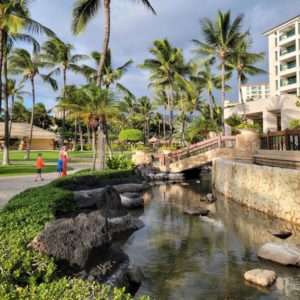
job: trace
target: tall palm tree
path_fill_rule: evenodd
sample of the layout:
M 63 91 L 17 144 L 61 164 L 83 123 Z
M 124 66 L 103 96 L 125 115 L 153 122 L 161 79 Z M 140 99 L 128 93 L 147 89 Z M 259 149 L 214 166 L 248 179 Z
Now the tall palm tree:
M 244 101 L 242 93 L 242 85 L 248 81 L 247 75 L 252 76 L 267 73 L 262 69 L 257 67 L 254 65 L 264 59 L 264 52 L 254 53 L 256 52 L 251 52 L 252 44 L 252 40 L 249 35 L 245 35 L 244 37 L 240 39 L 236 45 L 232 54 L 229 59 L 228 63 L 225 65 L 231 70 L 237 70 L 237 75 L 239 94 L 243 108 L 244 120 L 246 119 L 246 115 Z
M 213 56 L 217 57 L 220 61 L 221 65 L 221 85 L 222 107 L 222 119 L 223 135 L 225 132 L 224 111 L 225 95 L 225 91 L 226 71 L 225 66 L 226 62 L 233 51 L 237 42 L 244 34 L 241 33 L 241 28 L 244 17 L 243 13 L 239 15 L 231 22 L 231 15 L 230 11 L 224 12 L 218 11 L 215 20 L 205 19 L 201 21 L 201 30 L 204 38 L 204 42 L 194 39 L 193 41 L 198 47 L 194 52 L 204 55 L 209 56 Z
M 112 58 L 112 54 L 110 49 L 108 49 L 106 55 L 104 63 L 103 72 L 103 78 L 102 83 L 105 88 L 108 88 L 119 80 L 121 79 L 121 78 L 128 69 L 129 66 L 133 64 L 133 60 L 129 60 L 121 66 L 115 69 L 114 68 Z M 82 65 L 81 67 L 81 71 L 82 73 L 86 78 L 89 82 L 96 82 L 97 78 L 97 68 L 94 68 L 87 65 Z M 94 51 L 90 54 L 97 66 L 98 66 L 102 56 L 100 52 Z M 123 87 L 122 85 L 121 88 Z
M 137 115 L 136 113 L 137 120 L 138 120 L 143 124 L 144 138 L 144 142 L 149 139 L 149 121 L 151 116 L 156 108 L 153 104 L 148 97 L 144 96 L 138 99 L 137 100 Z
M 16 79 L 9 78 L 8 81 L 8 95 L 11 99 L 10 110 L 10 117 L 9 136 L 11 132 L 12 122 L 14 111 L 15 101 L 22 103 L 24 102 L 24 96 L 30 93 L 24 91 L 24 82 L 20 81 L 17 85 L 17 83 Z
M 63 77 L 63 97 L 65 98 L 67 97 L 66 92 L 67 94 L 66 86 L 67 88 L 67 74 L 68 70 L 78 73 L 80 73 L 82 69 L 78 66 L 78 62 L 88 58 L 88 56 L 80 54 L 71 54 L 74 48 L 71 44 L 65 43 L 58 38 L 54 37 L 46 41 L 43 46 L 43 52 L 42 56 L 44 60 L 52 63 L 57 67 L 49 74 L 57 74 L 62 73 Z M 63 108 L 62 128 L 61 141 L 61 146 L 63 146 L 64 142 L 65 124 L 66 112 Z
M 77 35 L 84 31 L 88 23 L 96 14 L 102 5 L 103 6 L 105 22 L 105 31 L 103 40 L 102 53 L 98 68 L 97 75 L 96 85 L 99 86 L 101 82 L 102 78 L 102 74 L 109 43 L 110 35 L 110 28 L 111 24 L 110 13 L 110 8 L 111 0 L 76 0 L 76 1 L 73 7 L 72 28 L 73 34 Z M 152 13 L 156 14 L 156 13 L 148 0 L 132 0 L 133 3 L 140 3 L 146 6 Z
M 168 104 L 168 99 L 167 92 L 163 89 L 157 89 L 155 93 L 154 103 L 157 105 L 162 106 L 163 108 L 163 135 L 165 141 L 166 139 L 166 121 L 167 115 L 166 115 Z
M 43 79 L 43 81 L 51 85 L 54 90 L 57 90 L 57 84 L 55 80 L 48 75 L 41 74 L 39 70 L 44 67 L 49 67 L 49 65 L 42 61 L 41 57 L 36 53 L 32 55 L 25 49 L 15 49 L 12 54 L 9 60 L 9 68 L 11 73 L 18 74 L 23 74 L 23 80 L 29 80 L 31 84 L 32 92 L 32 105 L 30 127 L 29 140 L 28 142 L 25 159 L 29 159 L 32 140 L 33 123 L 34 119 L 35 101 L 35 78 L 38 76 Z
M 115 105 L 115 101 L 114 97 L 111 92 L 107 89 L 103 90 L 93 84 L 88 87 L 83 89 L 85 104 L 82 110 L 89 113 L 90 126 L 93 132 L 93 137 L 97 128 L 98 132 L 98 158 L 96 168 L 98 170 L 104 169 L 105 165 L 105 151 L 106 141 L 107 123 L 117 112 Z M 96 151 L 94 151 L 93 168 L 94 171 L 95 165 L 96 155 Z
M 173 120 L 174 98 L 174 88 L 175 74 L 180 74 L 184 73 L 183 71 L 186 67 L 181 49 L 176 48 L 171 46 L 171 45 L 167 39 L 153 41 L 154 43 L 153 47 L 149 50 L 153 57 L 149 59 L 144 60 L 144 63 L 139 66 L 143 69 L 149 70 L 151 73 L 150 80 L 152 83 L 152 85 L 168 84 L 169 89 L 168 93 L 169 101 L 169 116 L 170 134 L 170 138 L 172 137 L 173 127 Z
M 122 100 L 118 103 L 118 108 L 119 106 L 120 111 L 124 112 L 128 119 L 130 128 L 133 128 L 136 109 L 137 106 L 136 99 L 135 95 L 131 93 L 128 89 L 120 88 L 120 86 L 118 86 L 119 88 L 119 92 L 124 95 L 123 96 Z
M 0 4 L 0 110 L 1 112 L 3 89 L 2 75 L 3 65 L 4 65 L 5 78 L 7 75 L 7 57 L 8 51 L 7 42 L 17 39 L 24 41 L 33 41 L 29 35 L 21 34 L 20 31 L 24 31 L 30 33 L 44 33 L 50 36 L 56 35 L 48 28 L 35 21 L 30 18 L 28 8 L 29 0 L 2 0 Z M 9 162 L 9 106 L 8 101 L 7 82 L 6 80 L 5 89 L 5 121 L 4 144 L 3 159 L 2 164 L 6 166 Z M 38 44 L 34 41 L 35 46 Z

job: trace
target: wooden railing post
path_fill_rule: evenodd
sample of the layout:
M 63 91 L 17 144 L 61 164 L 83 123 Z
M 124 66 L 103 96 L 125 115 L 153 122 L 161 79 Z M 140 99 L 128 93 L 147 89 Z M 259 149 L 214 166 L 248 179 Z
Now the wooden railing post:
M 285 150 L 290 150 L 289 139 L 289 132 L 287 128 L 284 133 Z
M 268 129 L 267 134 L 267 148 L 269 151 L 271 146 L 270 145 L 270 135 L 269 137 L 270 132 Z

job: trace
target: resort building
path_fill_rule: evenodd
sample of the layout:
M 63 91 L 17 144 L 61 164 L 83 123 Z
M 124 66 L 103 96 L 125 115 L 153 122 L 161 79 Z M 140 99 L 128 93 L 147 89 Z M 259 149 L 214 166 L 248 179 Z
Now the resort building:
M 265 32 L 264 35 L 268 37 L 269 49 L 269 68 L 270 90 L 270 96 L 272 97 L 285 94 L 292 94 L 300 96 L 300 15 L 297 16 Z
M 270 87 L 269 83 L 257 83 L 255 84 L 246 84 L 241 87 L 242 97 L 244 101 L 251 101 L 256 100 L 269 98 L 270 96 Z M 243 102 L 241 100 L 240 93 L 239 95 L 239 103 Z
M 49 131 L 43 129 L 33 125 L 32 143 L 31 148 L 33 150 L 55 150 L 55 143 L 59 138 L 59 136 Z M 29 140 L 30 124 L 26 123 L 12 123 L 11 133 L 10 137 L 11 139 L 11 143 L 10 150 L 25 150 Z M 0 148 L 4 141 L 4 123 L 0 121 Z

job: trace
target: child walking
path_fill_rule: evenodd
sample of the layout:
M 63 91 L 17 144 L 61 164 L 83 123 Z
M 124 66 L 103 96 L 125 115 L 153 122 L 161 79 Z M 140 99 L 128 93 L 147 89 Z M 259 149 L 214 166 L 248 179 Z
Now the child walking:
M 57 164 L 57 171 L 58 177 L 62 177 L 63 169 L 63 161 L 60 157 Z
M 44 179 L 42 177 L 42 170 L 44 166 L 43 157 L 42 159 L 42 154 L 40 153 L 39 152 L 36 163 L 37 175 L 35 179 L 35 181 L 38 181 L 39 178 L 42 182 Z

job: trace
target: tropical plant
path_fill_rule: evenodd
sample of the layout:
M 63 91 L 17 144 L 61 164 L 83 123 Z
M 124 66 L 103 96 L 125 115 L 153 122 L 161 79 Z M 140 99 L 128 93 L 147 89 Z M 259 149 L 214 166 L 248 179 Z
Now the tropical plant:
M 225 119 L 225 123 L 229 126 L 231 127 L 231 133 L 233 134 L 237 134 L 239 132 L 237 128 L 236 127 L 243 123 L 243 119 L 240 115 L 234 114 L 229 117 L 230 118 Z
M 102 74 L 109 44 L 111 20 L 110 15 L 110 8 L 111 0 L 76 0 L 76 1 L 73 7 L 72 28 L 72 32 L 77 35 L 84 31 L 88 23 L 96 14 L 101 6 L 103 6 L 105 22 L 105 31 L 103 40 L 102 53 L 99 63 L 97 74 L 96 86 L 100 86 L 102 78 Z M 149 9 L 155 14 L 156 14 L 153 8 L 148 0 L 134 0 L 133 3 L 140 3 L 144 5 Z
M 48 67 L 49 65 L 41 60 L 41 57 L 36 53 L 32 55 L 25 49 L 15 49 L 9 59 L 9 69 L 11 73 L 18 74 L 23 74 L 23 80 L 29 80 L 31 84 L 32 92 L 32 104 L 30 125 L 30 129 L 29 138 L 27 146 L 25 159 L 30 159 L 30 151 L 31 147 L 33 126 L 35 105 L 35 78 L 38 76 L 43 79 L 43 81 L 51 85 L 54 90 L 57 90 L 57 84 L 55 80 L 49 76 L 40 73 L 40 69 L 44 67 Z
M 167 93 L 164 88 L 161 89 L 158 87 L 154 94 L 155 96 L 154 100 L 154 104 L 158 105 L 163 107 L 163 135 L 164 141 L 166 138 L 166 122 L 167 117 L 166 113 L 167 113 L 168 102 L 168 98 Z
M 85 103 L 82 110 L 89 114 L 89 123 L 95 137 L 96 129 L 98 132 L 98 158 L 96 168 L 97 170 L 101 170 L 105 168 L 105 154 L 107 130 L 107 121 L 117 114 L 117 110 L 115 106 L 115 100 L 114 96 L 109 89 L 103 90 L 95 85 L 91 85 L 83 89 L 83 95 Z M 96 160 L 96 150 L 94 146 L 93 169 L 94 171 Z
M 207 18 L 201 21 L 201 30 L 203 34 L 204 42 L 194 39 L 193 41 L 198 48 L 194 52 L 205 56 L 216 57 L 218 58 L 221 64 L 221 86 L 222 108 L 222 122 L 223 134 L 225 133 L 224 106 L 225 102 L 226 74 L 226 62 L 231 54 L 232 54 L 237 43 L 243 36 L 244 34 L 241 33 L 241 28 L 244 17 L 243 13 L 239 15 L 231 22 L 231 15 L 230 11 L 224 12 L 218 11 L 214 22 Z
M 289 127 L 292 129 L 299 128 L 300 126 L 300 120 L 298 119 L 292 119 L 289 124 Z
M 43 47 L 43 53 L 41 57 L 46 61 L 52 63 L 56 68 L 51 71 L 50 75 L 56 75 L 62 72 L 63 78 L 63 98 L 67 97 L 66 92 L 67 94 L 67 73 L 69 70 L 77 73 L 81 72 L 81 68 L 78 65 L 79 62 L 85 59 L 88 59 L 88 56 L 80 54 L 71 54 L 74 49 L 73 45 L 69 44 L 70 43 L 65 43 L 58 38 L 54 37 L 49 39 L 44 43 Z M 64 143 L 65 122 L 66 112 L 63 108 L 62 126 L 61 139 L 61 147 Z
M 124 155 L 115 155 L 111 158 L 108 158 L 106 164 L 109 170 L 110 169 L 119 170 L 132 169 L 134 166 L 134 164 L 131 159 L 129 159 Z
M 28 33 L 44 33 L 50 36 L 55 34 L 50 29 L 31 19 L 30 17 L 28 8 L 29 0 L 2 0 L 0 4 L 0 111 L 1 113 L 3 91 L 2 70 L 4 70 L 4 78 L 6 79 L 5 88 L 5 115 L 4 144 L 3 159 L 2 164 L 6 166 L 9 162 L 9 111 L 8 94 L 7 87 L 8 89 L 7 72 L 7 59 L 9 51 L 11 48 L 14 41 L 19 40 L 33 43 L 35 51 L 38 47 L 38 43 L 29 35 L 21 33 L 22 30 Z
M 262 52 L 256 53 L 250 52 L 252 47 L 252 40 L 249 35 L 245 35 L 239 39 L 239 40 L 236 44 L 226 66 L 228 69 L 237 71 L 237 76 L 239 93 L 239 97 L 242 104 L 243 110 L 244 120 L 246 119 L 246 115 L 244 101 L 242 91 L 242 85 L 248 81 L 247 74 L 252 76 L 267 73 L 262 69 L 257 67 L 254 65 L 264 59 L 264 53 Z
M 132 142 L 135 143 L 143 140 L 144 136 L 142 131 L 137 129 L 125 129 L 120 132 L 118 137 L 120 141 Z

